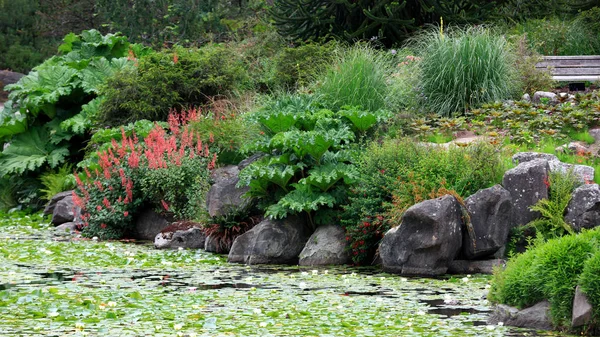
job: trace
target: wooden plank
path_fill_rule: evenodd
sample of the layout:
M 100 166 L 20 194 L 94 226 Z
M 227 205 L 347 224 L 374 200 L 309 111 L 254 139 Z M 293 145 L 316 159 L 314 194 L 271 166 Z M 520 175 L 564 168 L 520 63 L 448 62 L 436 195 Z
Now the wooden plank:
M 543 61 L 536 64 L 536 68 L 555 67 L 555 68 L 560 67 L 600 67 L 600 60 L 566 60 L 564 61 Z
M 600 75 L 600 67 L 596 68 L 556 68 L 552 69 L 551 73 L 554 75 Z
M 545 60 L 589 60 L 600 59 L 600 55 L 581 55 L 577 56 L 543 56 L 544 61 Z
M 552 79 L 557 81 L 570 82 L 584 82 L 588 81 L 591 82 L 600 81 L 600 76 L 567 76 L 563 75 L 561 76 L 552 76 Z

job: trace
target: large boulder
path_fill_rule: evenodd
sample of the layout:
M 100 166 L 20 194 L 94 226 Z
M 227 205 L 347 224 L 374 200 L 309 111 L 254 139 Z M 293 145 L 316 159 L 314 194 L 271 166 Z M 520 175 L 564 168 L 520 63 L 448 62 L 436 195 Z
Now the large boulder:
M 200 224 L 192 222 L 178 222 L 170 225 L 157 234 L 154 241 L 155 248 L 160 249 L 186 248 L 191 249 L 199 249 L 204 248 L 205 245 L 206 235 Z
M 540 216 L 539 212 L 531 211 L 529 208 L 540 200 L 548 197 L 548 181 L 549 165 L 547 160 L 541 159 L 534 160 L 520 163 L 518 166 L 505 172 L 503 179 L 503 187 L 510 193 L 512 201 L 512 208 L 511 223 L 512 227 L 524 225 Z
M 495 325 L 501 322 L 505 325 L 510 326 L 543 330 L 551 330 L 552 326 L 549 314 L 550 305 L 548 301 L 542 301 L 531 307 L 521 310 L 505 305 L 499 305 L 495 307 L 494 311 L 486 323 Z
M 574 191 L 571 199 L 566 209 L 565 220 L 575 231 L 579 232 L 584 228 L 589 229 L 600 225 L 600 187 L 596 184 L 587 184 L 579 187 Z
M 208 212 L 211 217 L 227 215 L 232 212 L 238 212 L 247 209 L 251 204 L 251 199 L 242 197 L 249 189 L 249 187 L 243 187 L 241 188 L 235 187 L 239 180 L 239 167 L 231 165 L 213 170 L 212 177 L 214 183 L 211 187 L 207 195 L 207 206 Z
M 511 225 L 510 221 L 511 217 L 512 205 L 510 193 L 500 185 L 481 190 L 464 200 L 469 216 L 471 226 L 466 226 L 463 230 L 463 255 L 468 259 L 474 259 L 492 255 L 506 244 Z
M 544 160 L 548 162 L 549 170 L 551 172 L 557 172 L 566 173 L 571 171 L 580 183 L 586 183 L 593 180 L 595 172 L 594 168 L 586 165 L 578 165 L 560 162 L 560 161 L 555 155 L 543 153 L 531 152 L 520 152 L 512 156 L 512 162 L 521 164 L 535 160 Z
M 57 202 L 54 208 L 52 215 L 51 223 L 57 226 L 69 222 L 75 222 L 76 218 L 78 218 L 81 211 L 74 203 L 72 195 L 68 195 Z
M 299 256 L 299 264 L 305 266 L 328 265 L 340 265 L 348 263 L 350 258 L 349 253 L 346 249 L 345 231 L 342 227 L 335 225 L 319 226 L 308 240 L 304 248 Z
M 43 215 L 46 216 L 53 214 L 55 208 L 57 203 L 63 199 L 67 197 L 72 197 L 73 190 L 68 190 L 70 191 L 66 191 L 58 193 L 52 197 L 46 206 L 43 212 Z
M 251 265 L 258 264 L 297 264 L 299 255 L 303 249 L 310 235 L 306 225 L 299 217 L 294 216 L 281 220 L 274 220 L 268 219 L 264 220 L 247 232 L 236 238 L 229 253 L 228 262 L 237 263 L 243 263 Z
M 383 269 L 390 272 L 408 275 L 419 275 L 430 276 L 444 274 L 461 249 L 462 234 L 461 229 L 463 224 L 461 206 L 453 196 L 448 195 L 435 199 L 427 200 L 410 207 L 404 214 L 400 225 L 392 229 L 386 233 L 379 248 Z
M 542 98 L 547 99 L 551 102 L 554 103 L 558 102 L 558 99 L 556 94 L 552 92 L 538 91 L 537 90 L 534 94 L 533 99 L 532 98 L 533 103 L 540 103 L 542 99 Z
M 592 320 L 593 312 L 593 308 L 588 299 L 586 295 L 581 291 L 579 286 L 577 286 L 575 292 L 573 303 L 572 317 L 571 326 L 575 328 L 588 324 Z
M 170 224 L 167 219 L 151 209 L 145 209 L 140 212 L 136 217 L 134 223 L 135 225 L 133 233 L 133 238 L 140 240 L 154 240 L 157 235 Z

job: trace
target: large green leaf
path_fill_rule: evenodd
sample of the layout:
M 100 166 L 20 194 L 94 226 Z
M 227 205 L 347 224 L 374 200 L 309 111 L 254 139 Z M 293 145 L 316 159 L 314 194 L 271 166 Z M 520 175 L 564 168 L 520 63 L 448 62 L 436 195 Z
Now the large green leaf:
M 12 106 L 14 104 L 10 100 L 6 102 L 3 110 L 0 110 L 0 140 L 1 140 L 10 136 L 24 132 L 27 128 L 27 120 L 26 115 L 17 110 L 15 111 Z
M 61 128 L 67 131 L 70 131 L 76 134 L 83 134 L 89 129 L 93 126 L 92 118 L 97 115 L 98 111 L 103 99 L 101 97 L 97 97 L 88 103 L 82 106 L 82 109 L 80 113 L 66 120 L 61 123 Z
M 264 117 L 260 118 L 259 121 L 262 124 L 272 132 L 276 133 L 288 131 L 296 123 L 296 119 L 293 114 L 280 112 L 281 113 L 277 113 Z
M 323 192 L 327 191 L 340 180 L 343 179 L 345 183 L 349 185 L 354 183 L 358 177 L 358 173 L 356 169 L 353 165 L 342 163 L 331 163 L 324 165 L 316 166 L 309 171 L 309 176 L 299 181 L 299 183 L 309 184 L 319 188 Z
M 102 58 L 98 58 L 90 62 L 88 66 L 79 73 L 82 80 L 81 85 L 86 93 L 96 93 L 97 95 L 100 86 L 105 83 L 106 79 L 111 76 L 116 72 L 125 68 L 133 66 L 133 62 L 127 61 L 127 58 L 114 59 L 110 61 L 103 57 Z
M 26 171 L 32 171 L 37 169 L 47 163 L 53 168 L 64 162 L 65 157 L 69 155 L 69 150 L 65 147 L 53 145 L 50 141 L 50 136 L 45 127 L 34 127 L 18 135 L 13 138 L 9 146 L 5 148 L 0 157 L 0 177 L 12 173 L 22 174 Z

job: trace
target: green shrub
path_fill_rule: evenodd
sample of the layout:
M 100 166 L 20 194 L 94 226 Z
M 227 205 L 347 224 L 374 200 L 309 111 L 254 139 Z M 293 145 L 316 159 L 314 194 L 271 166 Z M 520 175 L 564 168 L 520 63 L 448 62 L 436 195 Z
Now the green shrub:
M 337 111 L 322 109 L 313 103 L 311 96 L 292 96 L 270 104 L 250 116 L 260 124 L 265 135 L 248 149 L 267 154 L 241 171 L 239 186 L 250 186 L 248 195 L 260 198 L 262 207 L 266 210 L 265 215 L 274 218 L 284 218 L 291 214 L 303 213 L 308 215 L 312 227 L 332 220 L 333 213 L 345 199 L 347 190 L 357 178 L 357 173 L 353 163 L 353 153 L 349 148 L 378 122 L 387 118 L 388 114 L 383 111 L 372 112 L 350 107 L 344 107 Z
M 457 147 L 446 149 L 421 145 L 409 139 L 387 140 L 380 145 L 376 143 L 370 145 L 358 163 L 358 174 L 360 178 L 353 186 L 353 192 L 343 214 L 341 223 L 345 227 L 355 263 L 365 263 L 373 254 L 381 237 L 388 229 L 399 224 L 404 211 L 409 207 L 419 202 L 449 193 L 462 197 L 468 196 L 483 188 L 489 187 L 500 181 L 504 171 L 499 152 L 491 145 L 484 143 L 474 144 L 465 148 Z
M 274 60 L 276 65 L 275 68 L 274 78 L 276 82 L 276 87 L 285 90 L 294 90 L 300 87 L 304 87 L 308 85 L 320 70 L 332 61 L 335 55 L 335 49 L 337 45 L 332 42 L 323 44 L 311 43 L 302 44 L 295 47 L 288 47 L 284 48 L 275 56 Z
M 514 91 L 515 81 L 514 57 L 506 40 L 490 29 L 482 27 L 472 27 L 464 29 L 452 29 L 447 33 L 432 29 L 428 30 L 414 38 L 413 44 L 422 59 L 420 63 L 421 77 L 421 87 L 424 98 L 423 103 L 428 110 L 441 115 L 450 116 L 482 103 L 497 101 L 511 97 Z
M 82 217 L 84 224 L 82 234 L 87 237 L 97 236 L 101 239 L 116 239 L 121 238 L 132 230 L 133 218 L 142 206 L 150 206 L 177 220 L 192 220 L 197 218 L 204 208 L 205 203 L 204 196 L 208 189 L 209 170 L 214 169 L 216 162 L 216 153 L 210 149 L 209 144 L 202 144 L 188 126 L 188 122 L 197 118 L 195 114 L 178 115 L 173 113 L 169 118 L 169 134 L 157 123 L 142 143 L 138 143 L 136 136 L 127 136 L 124 130 L 120 142 L 113 141 L 109 149 L 98 154 L 99 168 L 90 170 L 85 168 L 86 179 L 82 180 L 77 175 L 78 185 L 74 202 L 82 208 Z
M 579 283 L 583 291 L 587 296 L 594 309 L 594 314 L 596 319 L 600 318 L 600 278 L 597 276 L 600 275 L 600 251 L 597 251 L 585 262 L 584 267 L 579 279 Z
M 542 61 L 542 57 L 536 52 L 528 46 L 526 37 L 524 34 L 523 36 L 517 37 L 515 43 L 514 41 L 516 56 L 515 65 L 518 76 L 518 80 L 521 85 L 521 92 L 532 95 L 537 91 L 547 91 L 555 87 L 556 82 L 552 78 L 550 71 L 540 70 L 536 68 L 536 64 Z
M 346 49 L 339 49 L 333 63 L 324 71 L 322 76 L 318 78 L 316 93 L 323 96 L 324 104 L 331 108 L 345 105 L 360 106 L 369 111 L 375 111 L 386 108 L 386 101 L 389 91 L 387 80 L 387 76 L 391 74 L 391 62 L 385 53 L 376 50 L 366 45 L 359 45 Z
M 171 109 L 179 109 L 206 104 L 212 96 L 232 93 L 242 81 L 245 75 L 240 59 L 224 46 L 215 44 L 211 44 L 199 49 L 178 47 L 148 55 L 140 59 L 137 68 L 118 73 L 109 80 L 102 90 L 102 94 L 106 97 L 100 108 L 100 118 L 105 125 L 114 126 L 142 119 L 154 121 L 165 121 Z
M 545 182 L 549 188 L 549 198 L 540 200 L 529 209 L 540 213 L 541 217 L 530 222 L 526 226 L 535 228 L 537 234 L 546 239 L 560 237 L 569 234 L 574 234 L 573 228 L 564 221 L 564 213 L 572 197 L 572 193 L 580 184 L 575 174 L 571 170 L 564 173 L 557 171 L 551 172 Z
M 8 142 L 12 144 L 5 148 L 0 156 L 0 176 L 11 174 L 21 174 L 47 167 L 54 168 L 66 161 L 69 156 L 76 157 L 81 149 L 87 133 L 91 127 L 94 115 L 101 98 L 97 97 L 99 87 L 107 77 L 120 69 L 133 67 L 133 63 L 125 57 L 131 48 L 137 47 L 129 44 L 125 37 L 111 34 L 104 36 L 94 29 L 77 35 L 71 33 L 64 38 L 64 43 L 58 48 L 62 55 L 50 58 L 16 83 L 5 87 L 10 91 L 9 99 L 0 115 L 0 143 Z
M 55 172 L 54 170 L 45 172 L 40 176 L 40 180 L 44 188 L 39 191 L 42 193 L 42 198 L 49 201 L 55 194 L 66 191 L 74 189 L 76 187 L 76 183 L 75 178 L 73 174 L 73 165 L 65 164 L 59 168 Z
M 588 15 L 584 15 L 580 18 L 566 20 L 562 18 L 555 17 L 549 18 L 528 20 L 522 23 L 518 24 L 512 29 L 511 33 L 526 36 L 530 47 L 543 55 L 597 55 L 600 51 L 600 40 L 598 37 L 599 30 L 594 30 L 595 25 L 590 25 L 590 15 L 593 16 L 597 11 L 596 12 L 590 11 Z M 592 21 L 597 23 L 597 17 Z
M 584 270 L 584 266 L 591 255 L 596 253 L 600 247 L 600 231 L 596 229 L 576 235 L 571 235 L 549 240 L 545 242 L 538 240 L 534 246 L 524 253 L 515 257 L 508 262 L 505 271 L 497 270 L 494 277 L 493 285 L 490 291 L 490 300 L 522 308 L 530 306 L 544 299 L 549 300 L 551 307 L 550 313 L 554 326 L 568 327 L 571 320 L 573 299 L 579 276 Z

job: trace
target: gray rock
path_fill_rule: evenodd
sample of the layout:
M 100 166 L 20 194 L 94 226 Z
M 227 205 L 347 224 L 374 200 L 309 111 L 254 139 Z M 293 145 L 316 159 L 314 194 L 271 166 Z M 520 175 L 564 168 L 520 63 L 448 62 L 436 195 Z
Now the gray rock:
M 513 227 L 524 225 L 541 216 L 538 212 L 531 211 L 529 207 L 535 204 L 540 200 L 548 197 L 548 188 L 547 183 L 549 168 L 548 161 L 541 159 L 537 159 L 530 161 L 522 162 L 516 167 L 505 172 L 503 179 L 503 187 L 510 193 L 512 201 L 512 210 L 511 223 Z
M 294 216 L 281 220 L 264 220 L 247 232 L 236 238 L 229 253 L 228 262 L 237 263 L 242 263 L 251 265 L 260 264 L 297 264 L 299 255 L 303 249 L 310 235 L 304 222 L 299 217 Z
M 492 255 L 506 244 L 511 227 L 511 219 L 512 205 L 510 193 L 498 184 L 494 186 L 480 191 L 464 200 L 469 216 L 472 229 L 467 226 L 463 230 L 463 255 L 468 259 L 474 259 Z
M 57 202 L 52 214 L 51 222 L 57 226 L 61 224 L 74 221 L 77 213 L 81 212 L 75 204 L 74 205 L 73 199 L 71 195 L 70 195 L 63 198 Z
M 554 155 L 545 153 L 533 152 L 520 152 L 515 154 L 512 158 L 512 162 L 516 164 L 521 164 L 527 162 L 534 161 L 532 160 L 542 159 L 548 161 L 556 161 L 560 160 Z
M 239 180 L 239 170 L 237 166 L 230 165 L 213 171 L 212 176 L 214 183 L 211 187 L 207 195 L 207 207 L 210 217 L 221 216 L 234 212 L 242 211 L 248 208 L 251 204 L 252 200 L 249 198 L 241 198 L 249 189 L 248 187 L 243 187 L 241 188 L 235 187 Z
M 521 100 L 525 102 L 531 102 L 531 98 L 529 94 L 527 93 L 526 93 L 522 96 Z
M 53 196 L 46 206 L 43 212 L 43 215 L 46 216 L 53 214 L 55 207 L 58 202 L 66 197 L 72 197 L 73 190 L 70 190 L 68 191 L 61 192 Z
M 577 232 L 584 228 L 593 228 L 600 225 L 600 187 L 596 184 L 588 184 L 578 187 L 573 193 L 573 195 L 566 210 L 565 221 Z
M 497 324 L 501 322 L 505 325 L 510 326 L 543 330 L 551 330 L 552 326 L 549 315 L 548 316 L 550 306 L 548 301 L 543 301 L 531 307 L 519 311 L 518 309 L 504 305 L 498 305 L 488 320 L 488 324 Z
M 447 272 L 450 274 L 493 274 L 493 270 L 498 267 L 502 269 L 507 261 L 500 259 L 494 259 L 492 260 L 477 260 L 473 261 L 467 260 L 455 260 L 451 262 L 448 268 Z
M 200 249 L 205 247 L 206 236 L 204 232 L 201 228 L 194 227 L 186 230 L 179 230 L 172 232 L 162 232 L 156 235 L 154 242 L 155 248 L 160 249 L 184 248 L 193 249 Z
M 593 313 L 593 308 L 588 299 L 586 295 L 581 291 L 580 286 L 577 286 L 575 291 L 574 302 L 573 300 L 572 320 L 571 325 L 573 328 L 583 326 L 587 324 L 591 321 Z
M 135 226 L 133 235 L 135 239 L 142 240 L 154 240 L 158 233 L 159 233 L 169 225 L 169 222 L 162 216 L 151 209 L 145 209 L 138 214 L 135 219 Z
M 418 275 L 431 276 L 445 274 L 449 265 L 459 253 L 461 247 L 462 235 L 461 229 L 463 225 L 461 206 L 453 196 L 448 195 L 435 199 L 427 200 L 412 206 L 404 214 L 400 225 L 392 229 L 385 234 L 379 249 L 383 269 L 389 272 L 407 275 Z
M 521 152 L 516 154 L 512 158 L 513 162 L 521 164 L 535 160 L 544 160 L 548 162 L 550 172 L 559 172 L 566 173 L 571 169 L 575 175 L 582 184 L 593 179 L 595 172 L 594 168 L 584 165 L 577 165 L 560 162 L 558 158 L 555 155 L 535 152 Z
M 57 235 L 68 235 L 73 233 L 77 231 L 77 224 L 73 222 L 69 222 L 61 224 L 54 229 L 54 234 Z
M 596 143 L 600 142 L 600 128 L 593 128 L 595 129 L 590 129 L 588 132 L 595 140 Z
M 243 160 L 238 164 L 238 168 L 240 171 L 247 167 L 248 166 L 266 155 L 265 153 L 261 153 L 259 152 Z
M 24 74 L 7 70 L 0 70 L 0 86 L 4 86 L 18 82 L 23 76 L 26 76 Z M 4 88 L 0 87 L 0 91 Z
M 552 92 L 537 91 L 536 93 L 535 91 L 532 101 L 535 103 L 540 103 L 542 98 L 548 98 L 552 103 L 558 102 L 558 99 L 556 94 Z
M 319 226 L 308 240 L 304 248 L 299 256 L 299 265 L 307 266 L 326 265 L 340 265 L 348 263 L 350 259 L 349 253 L 346 249 L 345 231 L 342 227 L 334 225 Z

